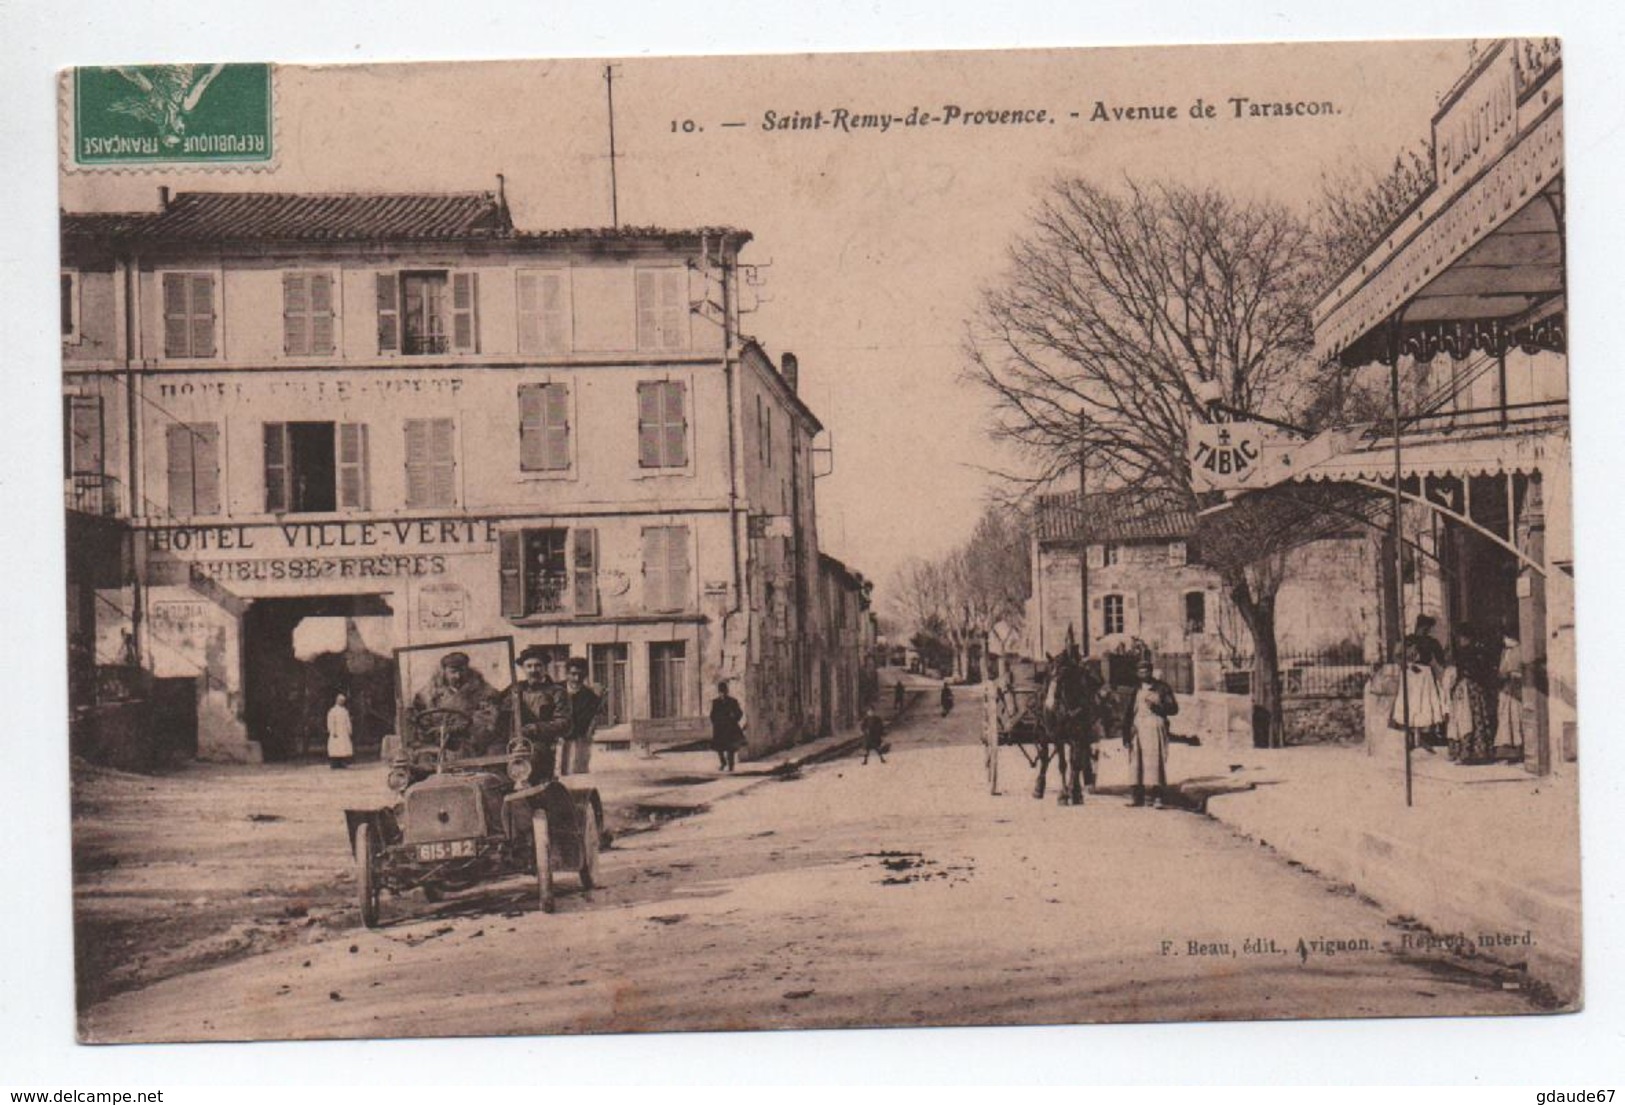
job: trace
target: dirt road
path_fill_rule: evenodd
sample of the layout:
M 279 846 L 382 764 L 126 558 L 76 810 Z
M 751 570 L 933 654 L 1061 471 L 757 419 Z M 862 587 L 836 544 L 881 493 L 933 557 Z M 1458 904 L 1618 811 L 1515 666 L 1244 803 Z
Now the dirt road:
M 1119 797 L 1094 796 L 1082 810 L 985 791 L 972 708 L 940 721 L 928 713 L 895 732 L 889 763 L 844 758 L 761 784 L 698 815 L 623 840 L 604 856 L 604 888 L 586 895 L 566 884 L 554 916 L 533 910 L 531 887 L 522 879 L 431 905 L 418 897 L 385 905 L 386 927 L 308 943 L 293 941 L 238 962 L 174 977 L 88 1005 L 81 1019 L 86 1038 L 100 1041 L 448 1035 L 745 1028 L 1533 1012 L 1527 993 L 1506 990 L 1508 975 L 1402 947 L 1421 935 L 1396 926 L 1376 907 L 1192 813 L 1129 809 Z M 1123 767 L 1110 755 L 1103 769 L 1109 783 Z M 355 922 L 348 911 L 322 925 Z

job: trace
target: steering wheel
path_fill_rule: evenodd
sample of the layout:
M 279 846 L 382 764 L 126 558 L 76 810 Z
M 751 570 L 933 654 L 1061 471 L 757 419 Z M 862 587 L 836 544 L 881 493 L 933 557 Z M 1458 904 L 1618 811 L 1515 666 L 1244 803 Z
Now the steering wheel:
M 459 709 L 442 707 L 423 710 L 413 716 L 414 727 L 419 737 L 432 739 L 437 747 L 443 747 L 460 741 L 468 735 L 472 728 L 472 719 L 468 713 Z

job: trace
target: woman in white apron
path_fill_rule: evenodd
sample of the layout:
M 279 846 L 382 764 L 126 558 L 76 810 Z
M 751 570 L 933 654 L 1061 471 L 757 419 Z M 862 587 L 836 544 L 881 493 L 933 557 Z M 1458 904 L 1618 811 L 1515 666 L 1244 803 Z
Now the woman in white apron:
M 346 705 L 346 695 L 341 692 L 336 695 L 334 704 L 328 712 L 326 720 L 327 735 L 327 753 L 331 769 L 346 768 L 354 755 L 352 719 Z

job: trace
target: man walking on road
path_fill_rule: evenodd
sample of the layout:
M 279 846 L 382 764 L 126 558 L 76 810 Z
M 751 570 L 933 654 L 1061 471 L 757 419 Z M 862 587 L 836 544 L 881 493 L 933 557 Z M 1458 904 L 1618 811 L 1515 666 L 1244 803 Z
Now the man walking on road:
M 904 708 L 905 702 L 905 688 L 902 680 L 900 677 L 894 685 L 894 716 L 900 716 Z
M 950 714 L 954 704 L 954 697 L 949 684 L 946 680 L 943 683 L 940 694 L 940 699 L 941 713 L 944 718 Z
M 1153 807 L 1159 809 L 1164 808 L 1169 727 L 1168 718 L 1178 713 L 1178 705 L 1170 686 L 1154 677 L 1152 663 L 1143 659 L 1136 668 L 1141 683 L 1136 689 L 1130 713 L 1130 730 L 1124 737 L 1131 750 L 1130 772 L 1132 787 L 1131 807 L 1144 807 L 1148 782 L 1153 790 Z
M 863 753 L 862 764 L 867 764 L 871 751 L 879 757 L 881 764 L 886 762 L 884 754 L 885 747 L 884 743 L 885 725 L 871 704 L 865 711 L 861 726 L 863 741 Z

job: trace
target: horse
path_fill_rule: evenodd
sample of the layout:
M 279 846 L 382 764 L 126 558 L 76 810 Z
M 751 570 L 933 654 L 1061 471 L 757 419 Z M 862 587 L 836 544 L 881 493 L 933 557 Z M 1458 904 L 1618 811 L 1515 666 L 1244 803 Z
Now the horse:
M 1060 787 L 1058 803 L 1064 805 L 1082 805 L 1084 800 L 1084 786 L 1095 786 L 1094 744 L 1099 734 L 1099 701 L 1104 681 L 1093 667 L 1082 663 L 1070 649 L 1050 659 L 1041 692 L 1037 746 L 1037 775 L 1033 795 L 1038 800 L 1044 798 L 1049 762 L 1055 759 Z

